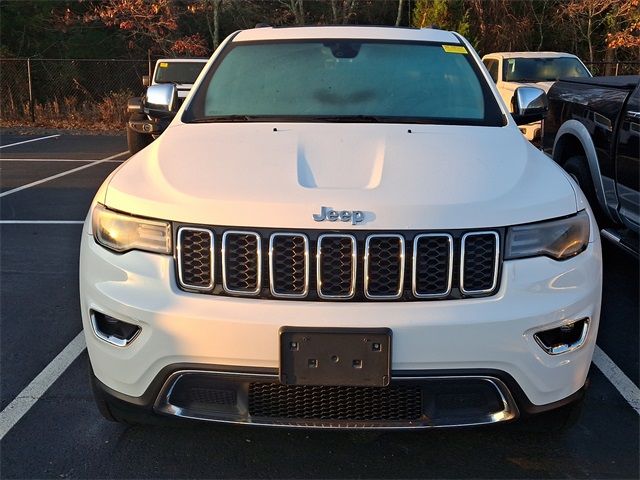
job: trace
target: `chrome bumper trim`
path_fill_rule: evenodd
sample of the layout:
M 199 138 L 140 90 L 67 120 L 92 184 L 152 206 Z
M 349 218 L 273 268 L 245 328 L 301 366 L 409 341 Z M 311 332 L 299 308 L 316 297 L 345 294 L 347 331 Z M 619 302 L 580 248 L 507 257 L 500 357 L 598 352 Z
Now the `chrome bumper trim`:
M 92 311 L 90 314 L 90 321 L 91 329 L 95 337 L 108 344 L 121 348 L 129 346 L 140 334 L 142 328 L 138 326 L 138 329 L 131 338 L 127 339 L 123 339 L 110 335 L 103 333 L 99 328 L 97 324 L 97 320 L 95 316 L 95 312 Z
M 495 389 L 502 404 L 502 410 L 478 418 L 470 421 L 441 424 L 430 424 L 426 421 L 410 421 L 402 422 L 382 421 L 378 423 L 369 421 L 335 420 L 324 420 L 315 422 L 304 419 L 287 421 L 283 419 L 276 419 L 272 422 L 262 420 L 253 420 L 249 414 L 244 418 L 230 418 L 226 415 L 215 417 L 204 415 L 200 415 L 196 412 L 187 411 L 170 403 L 169 399 L 173 389 L 179 379 L 186 375 L 194 374 L 215 376 L 221 379 L 234 380 L 277 382 L 279 378 L 278 374 L 249 373 L 222 371 L 187 370 L 179 370 L 170 375 L 163 385 L 153 407 L 156 413 L 183 418 L 217 423 L 294 428 L 325 429 L 399 430 L 407 430 L 433 428 L 446 428 L 484 425 L 513 420 L 519 417 L 520 413 L 515 401 L 505 383 L 496 377 L 479 375 L 441 376 L 400 376 L 392 377 L 392 382 L 444 380 L 481 380 L 488 383 Z

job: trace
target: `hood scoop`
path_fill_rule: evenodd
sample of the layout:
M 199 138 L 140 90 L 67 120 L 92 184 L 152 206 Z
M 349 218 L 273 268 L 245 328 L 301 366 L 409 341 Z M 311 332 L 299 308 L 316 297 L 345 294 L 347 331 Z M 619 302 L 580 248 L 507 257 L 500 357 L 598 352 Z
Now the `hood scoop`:
M 385 155 L 385 144 L 383 140 L 374 141 L 369 137 L 350 136 L 349 138 L 341 137 L 334 142 L 316 138 L 299 139 L 297 153 L 297 178 L 299 186 L 312 189 L 373 189 L 379 186 L 382 178 Z

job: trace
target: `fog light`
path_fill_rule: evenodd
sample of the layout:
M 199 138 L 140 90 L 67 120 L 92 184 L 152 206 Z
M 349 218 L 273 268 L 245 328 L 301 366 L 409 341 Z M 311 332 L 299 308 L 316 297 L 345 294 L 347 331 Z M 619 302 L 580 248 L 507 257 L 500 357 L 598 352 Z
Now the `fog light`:
M 141 330 L 139 326 L 128 323 L 96 311 L 91 310 L 90 315 L 92 328 L 95 335 L 102 340 L 113 345 L 120 347 L 124 347 L 130 344 L 138 335 Z
M 578 349 L 585 343 L 588 333 L 589 321 L 588 317 L 575 322 L 563 325 L 552 329 L 541 331 L 535 334 L 534 337 L 539 346 L 549 355 L 556 355 L 570 352 Z

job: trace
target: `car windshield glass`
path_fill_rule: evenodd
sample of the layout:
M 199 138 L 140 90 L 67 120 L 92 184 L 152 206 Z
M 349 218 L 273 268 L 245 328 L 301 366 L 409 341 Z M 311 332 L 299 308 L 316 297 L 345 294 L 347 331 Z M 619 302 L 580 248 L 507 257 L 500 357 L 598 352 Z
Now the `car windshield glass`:
M 505 81 L 516 82 L 534 82 L 555 81 L 560 78 L 573 77 L 591 77 L 590 73 L 578 59 L 571 57 L 557 57 L 555 58 L 513 58 L 505 59 L 504 64 L 504 77 Z
M 159 62 L 155 74 L 155 83 L 166 83 L 189 84 L 193 84 L 202 70 L 205 64 L 204 62 Z
M 185 114 L 183 121 L 267 121 L 271 120 L 353 122 L 432 123 L 502 125 L 503 119 L 497 104 L 475 63 L 464 47 L 421 42 L 417 43 L 356 40 L 313 40 L 302 41 L 281 41 L 242 43 L 229 47 L 208 73 Z

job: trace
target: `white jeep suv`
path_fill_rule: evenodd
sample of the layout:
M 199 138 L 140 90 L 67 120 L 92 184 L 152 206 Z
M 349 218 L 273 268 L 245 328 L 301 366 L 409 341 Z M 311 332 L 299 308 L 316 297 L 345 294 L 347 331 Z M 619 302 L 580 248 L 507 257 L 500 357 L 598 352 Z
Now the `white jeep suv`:
M 349 428 L 413 428 L 487 424 L 540 414 L 561 425 L 573 416 L 583 394 L 598 329 L 601 294 L 601 254 L 598 230 L 583 194 L 569 176 L 523 138 L 474 49 L 459 35 L 450 31 L 371 27 L 263 28 L 233 33 L 213 55 L 169 127 L 158 140 L 125 162 L 100 187 L 84 225 L 80 263 L 81 307 L 97 403 L 107 419 L 127 421 L 161 415 L 241 424 Z M 526 87 L 518 93 L 518 119 L 527 121 L 544 111 L 544 93 Z M 176 95 L 173 85 L 151 86 L 148 102 L 170 111 Z

